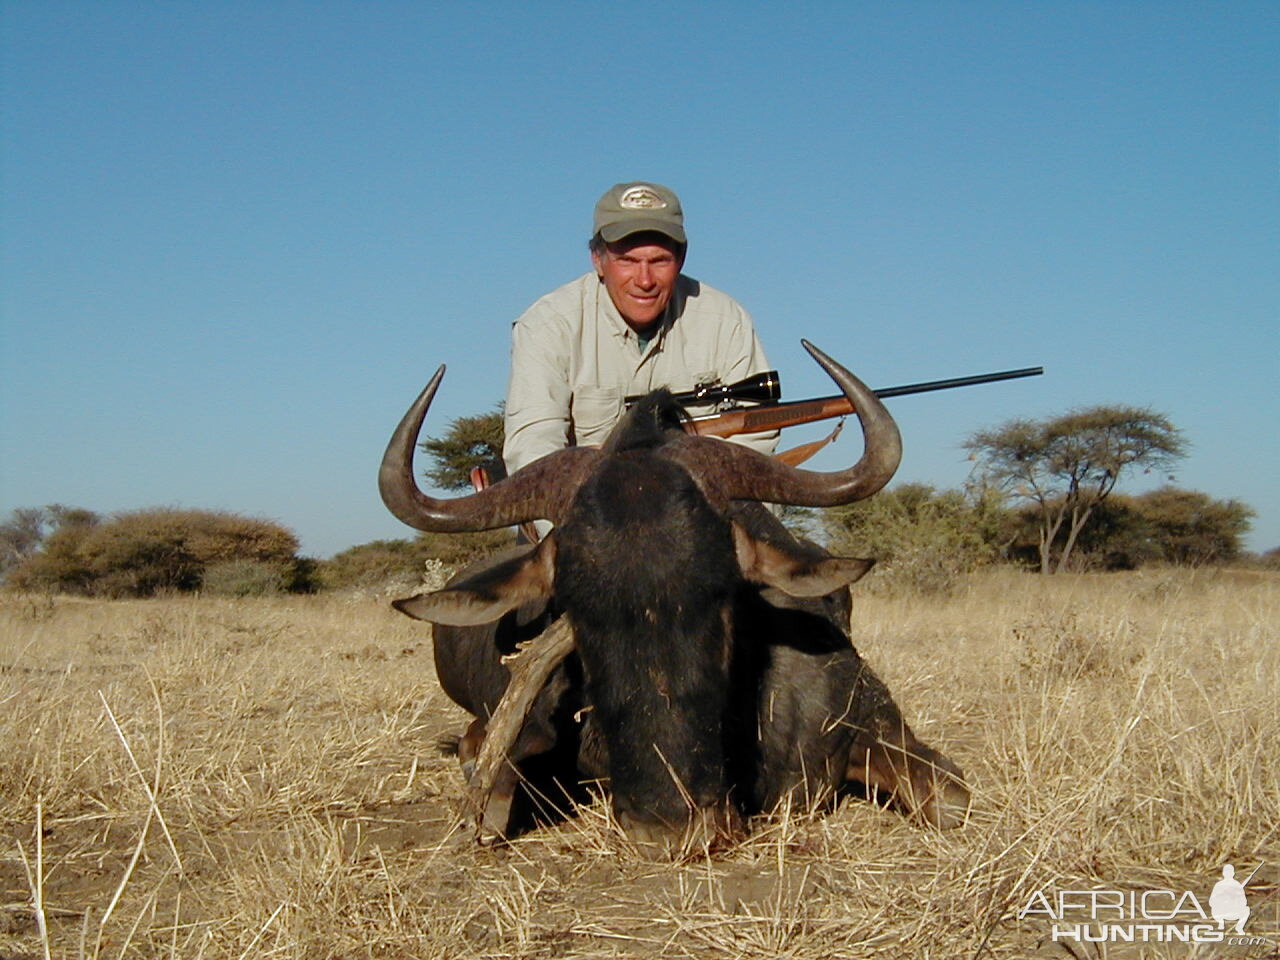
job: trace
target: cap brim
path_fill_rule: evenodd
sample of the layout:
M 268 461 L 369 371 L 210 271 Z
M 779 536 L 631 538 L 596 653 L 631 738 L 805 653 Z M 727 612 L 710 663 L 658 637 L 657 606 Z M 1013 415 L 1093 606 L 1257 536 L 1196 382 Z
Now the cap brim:
M 612 243 L 637 233 L 648 232 L 658 232 L 682 244 L 687 242 L 685 233 L 682 227 L 668 221 L 637 219 L 629 219 L 625 221 L 606 225 L 600 228 L 600 235 L 607 243 Z

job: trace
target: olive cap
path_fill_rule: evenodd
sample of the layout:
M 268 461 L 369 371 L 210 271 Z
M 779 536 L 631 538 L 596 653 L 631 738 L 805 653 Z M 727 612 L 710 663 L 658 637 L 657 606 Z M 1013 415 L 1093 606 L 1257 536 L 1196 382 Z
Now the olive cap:
M 661 233 L 682 244 L 687 243 L 680 201 L 674 191 L 662 185 L 640 181 L 614 184 L 599 200 L 594 211 L 594 234 L 598 234 L 607 242 L 612 243 L 637 232 L 654 231 Z

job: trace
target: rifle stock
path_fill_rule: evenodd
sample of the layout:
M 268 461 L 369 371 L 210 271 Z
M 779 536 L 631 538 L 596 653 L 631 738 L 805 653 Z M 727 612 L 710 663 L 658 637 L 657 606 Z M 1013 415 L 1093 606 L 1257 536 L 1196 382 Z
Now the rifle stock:
M 803 401 L 783 402 L 750 408 L 733 409 L 720 413 L 691 419 L 686 425 L 688 432 L 703 436 L 730 437 L 741 434 L 756 433 L 847 415 L 853 412 L 853 406 L 844 395 Z

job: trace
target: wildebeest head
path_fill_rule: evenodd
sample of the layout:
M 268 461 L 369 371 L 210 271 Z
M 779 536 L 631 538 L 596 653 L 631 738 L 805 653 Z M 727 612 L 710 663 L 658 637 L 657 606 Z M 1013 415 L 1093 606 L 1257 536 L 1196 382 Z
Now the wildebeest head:
M 413 446 L 442 375 L 442 366 L 396 430 L 382 463 L 379 485 L 388 508 L 409 526 L 432 531 L 481 530 L 545 517 L 557 525 L 534 551 L 440 591 L 397 602 L 399 610 L 424 620 L 457 625 L 486 623 L 530 600 L 553 597 L 571 621 L 586 680 L 592 720 L 603 738 L 614 808 L 628 833 L 642 840 L 725 829 L 733 819 L 725 755 L 734 593 L 744 579 L 797 596 L 821 596 L 852 583 L 870 567 L 869 561 L 802 554 L 757 538 L 725 515 L 731 501 L 750 500 L 824 507 L 868 497 L 886 484 L 896 469 L 902 451 L 896 424 L 870 389 L 808 342 L 805 346 L 850 399 L 862 424 L 866 448 L 850 469 L 823 474 L 792 468 L 743 446 L 683 433 L 680 408 L 664 390 L 650 395 L 623 418 L 602 449 L 572 448 L 553 453 L 478 494 L 450 500 L 433 499 L 418 488 L 412 474 Z

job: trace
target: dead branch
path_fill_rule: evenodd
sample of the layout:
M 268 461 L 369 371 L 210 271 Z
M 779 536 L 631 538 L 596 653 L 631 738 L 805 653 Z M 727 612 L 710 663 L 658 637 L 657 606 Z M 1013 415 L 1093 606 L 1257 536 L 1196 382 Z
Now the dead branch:
M 520 645 L 515 652 L 502 659 L 511 674 L 508 686 L 486 725 L 486 734 L 476 759 L 475 767 L 468 789 L 468 795 L 477 813 L 477 825 L 482 824 L 484 812 L 501 766 L 505 762 L 534 701 L 555 667 L 572 651 L 574 644 L 572 629 L 566 617 L 562 616 L 536 637 Z

